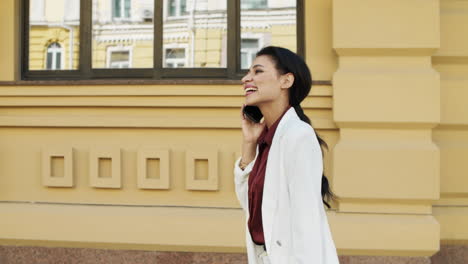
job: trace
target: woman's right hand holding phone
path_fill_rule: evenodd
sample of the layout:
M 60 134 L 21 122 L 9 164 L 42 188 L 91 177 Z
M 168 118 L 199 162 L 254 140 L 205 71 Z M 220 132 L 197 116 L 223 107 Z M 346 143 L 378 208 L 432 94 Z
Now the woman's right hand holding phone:
M 257 141 L 260 135 L 266 126 L 264 121 L 256 123 L 248 119 L 244 114 L 244 109 L 245 105 L 243 105 L 241 109 L 242 131 L 243 135 L 242 152 L 242 158 L 241 163 L 245 165 L 251 162 L 255 158 Z

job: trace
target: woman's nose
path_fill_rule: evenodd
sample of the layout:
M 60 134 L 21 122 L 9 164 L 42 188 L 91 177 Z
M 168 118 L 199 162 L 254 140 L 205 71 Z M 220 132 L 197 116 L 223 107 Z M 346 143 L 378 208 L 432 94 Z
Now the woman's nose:
M 246 75 L 240 80 L 244 83 L 248 81 L 252 81 L 251 80 L 250 74 L 246 74 Z

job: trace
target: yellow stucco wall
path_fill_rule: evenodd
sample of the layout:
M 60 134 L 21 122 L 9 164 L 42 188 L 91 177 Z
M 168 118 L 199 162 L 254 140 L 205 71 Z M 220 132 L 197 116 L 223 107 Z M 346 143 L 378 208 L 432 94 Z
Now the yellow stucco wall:
M 5 1 L 1 3 L 2 10 L 9 10 L 9 12 L 2 12 L 2 16 L 0 16 L 0 31 L 3 36 L 4 41 L 0 41 L 0 57 L 2 58 L 0 61 L 0 80 L 12 81 L 16 78 L 18 73 L 17 68 L 18 63 L 17 60 L 19 50 L 17 48 L 18 43 L 17 38 L 18 35 L 16 34 L 19 24 L 16 16 L 15 15 L 18 10 L 18 6 L 15 5 L 15 1 Z
M 0 208 L 1 215 L 0 238 L 1 244 L 15 244 L 197 251 L 240 252 L 244 250 L 244 220 L 234 194 L 232 165 L 240 150 L 239 108 L 243 100 L 241 85 L 5 85 L 0 83 Z M 306 1 L 306 58 L 315 80 L 333 80 L 333 86 L 314 86 L 310 95 L 303 105 L 317 131 L 329 144 L 331 151 L 326 153 L 325 171 L 341 201 L 328 210 L 328 217 L 339 253 L 345 255 L 433 255 L 442 243 L 460 243 L 468 240 L 468 183 L 465 176 L 468 168 L 464 159 L 467 155 L 467 105 L 468 36 L 464 30 L 468 20 L 468 5 L 465 1 L 433 0 L 312 0 Z M 7 0 L 0 3 L 0 55 L 0 81 L 15 80 L 15 67 L 19 64 L 14 35 L 16 29 L 14 0 Z M 161 181 L 138 182 L 138 172 L 147 171 L 138 163 L 146 154 L 160 157 L 159 169 L 167 165 L 168 171 L 159 175 Z M 43 173 L 50 165 L 53 172 L 67 171 L 73 178 L 73 184 L 42 178 Z M 104 162 L 100 171 L 104 176 L 111 173 L 116 178 L 96 177 L 95 160 L 112 155 L 118 166 L 111 168 Z M 66 158 L 52 161 L 44 157 L 61 155 Z M 207 159 L 209 164 L 191 161 Z M 143 189 L 152 185 L 163 189 Z M 45 186 L 54 183 L 63 187 Z M 163 181 L 168 174 L 169 182 Z
M 468 85 L 468 33 L 466 25 L 468 24 L 468 1 L 450 1 L 446 0 L 440 2 L 440 24 L 441 32 L 440 47 L 432 58 L 433 67 L 441 74 L 440 123 L 433 131 L 433 140 L 440 149 L 441 158 L 440 163 L 441 168 L 440 189 L 440 199 L 433 205 L 433 214 L 441 225 L 441 239 L 447 243 L 459 243 L 468 241 L 468 195 L 468 164 L 465 159 L 468 155 L 468 111 L 468 93 L 467 89 Z

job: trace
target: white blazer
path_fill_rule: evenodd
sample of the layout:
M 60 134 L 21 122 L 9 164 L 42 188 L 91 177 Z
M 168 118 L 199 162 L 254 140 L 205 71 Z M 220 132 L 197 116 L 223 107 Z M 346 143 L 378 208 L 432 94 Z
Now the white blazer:
M 321 149 L 313 128 L 299 118 L 294 108 L 292 106 L 285 114 L 278 125 L 270 148 L 266 170 L 263 194 L 262 211 L 263 225 L 266 248 L 271 264 L 338 264 L 339 262 L 335 246 L 329 226 L 321 195 L 321 184 L 323 168 L 322 154 Z M 234 175 L 237 196 L 241 206 L 246 215 L 246 244 L 249 264 L 257 264 L 257 250 L 251 238 L 247 223 L 249 218 L 248 201 L 248 177 L 258 155 L 258 145 L 255 159 L 242 170 L 239 166 L 240 158 L 235 162 Z

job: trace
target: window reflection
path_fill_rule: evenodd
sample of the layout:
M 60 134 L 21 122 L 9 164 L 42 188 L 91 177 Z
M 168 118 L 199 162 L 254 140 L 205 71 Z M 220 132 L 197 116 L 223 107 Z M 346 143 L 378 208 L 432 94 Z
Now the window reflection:
M 29 47 L 29 70 L 69 70 L 78 69 L 79 44 L 80 6 L 80 0 L 30 0 Z
M 171 68 L 184 67 L 186 63 L 186 57 L 185 53 L 186 49 L 184 48 L 167 48 L 165 52 L 165 67 Z
M 253 39 L 243 38 L 245 39 L 241 39 L 241 66 L 244 70 L 245 69 L 249 68 L 253 61 L 255 57 L 255 55 L 259 48 L 259 39 Z
M 154 4 L 154 0 L 93 0 L 92 51 L 92 68 L 153 68 L 153 46 L 154 28 L 153 24 Z
M 181 16 L 188 15 L 187 8 L 187 1 L 185 0 L 168 0 L 166 5 L 168 9 L 168 13 L 167 13 L 169 17 Z M 192 2 L 193 0 L 189 2 L 191 2 L 191 4 L 195 4 L 193 3 Z
M 163 0 L 163 29 L 162 66 L 169 68 L 187 67 L 192 68 L 224 68 L 227 64 L 227 0 Z M 153 68 L 154 8 L 154 0 L 92 0 L 92 68 Z M 78 69 L 79 53 L 80 0 L 30 0 L 29 65 L 30 70 L 59 70 Z M 269 45 L 278 45 L 296 51 L 296 0 L 241 0 L 241 18 L 240 64 L 243 69 L 248 68 L 260 48 Z
M 127 47 L 109 47 L 107 55 L 108 60 L 107 61 L 107 68 L 131 68 L 131 52 L 132 52 L 131 48 Z
M 213 68 L 226 67 L 227 55 L 226 47 L 227 31 L 227 0 L 164 0 L 163 4 L 166 10 L 165 17 L 163 21 L 163 66 L 169 68 L 178 68 L 182 67 L 197 68 L 204 67 Z
M 285 47 L 293 51 L 297 51 L 296 18 L 296 1 L 294 0 L 241 0 L 241 69 L 247 69 L 251 64 L 256 52 L 264 46 L 272 45 Z
M 252 9 L 267 8 L 267 5 L 268 1 L 266 0 L 242 0 L 241 3 L 241 9 Z
M 119 19 L 126 18 L 130 18 L 131 2 L 131 0 L 113 0 L 113 18 Z
M 47 49 L 47 60 L 46 64 L 47 66 L 47 70 L 58 70 L 62 69 L 62 63 L 61 58 L 62 60 L 62 48 L 59 43 L 53 42 L 55 43 L 50 44 Z

